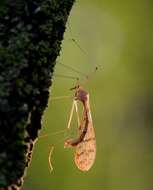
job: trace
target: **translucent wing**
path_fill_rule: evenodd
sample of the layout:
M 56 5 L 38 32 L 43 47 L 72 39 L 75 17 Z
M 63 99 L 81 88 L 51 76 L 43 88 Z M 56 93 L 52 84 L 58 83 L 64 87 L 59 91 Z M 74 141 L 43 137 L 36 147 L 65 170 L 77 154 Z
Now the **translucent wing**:
M 92 121 L 90 109 L 89 108 L 88 114 L 88 118 L 90 118 L 90 122 L 89 120 L 87 131 L 85 136 L 83 140 L 76 146 L 75 157 L 75 163 L 80 170 L 83 171 L 87 171 L 91 168 L 94 163 L 96 156 L 96 145 L 95 134 L 93 126 L 93 122 Z

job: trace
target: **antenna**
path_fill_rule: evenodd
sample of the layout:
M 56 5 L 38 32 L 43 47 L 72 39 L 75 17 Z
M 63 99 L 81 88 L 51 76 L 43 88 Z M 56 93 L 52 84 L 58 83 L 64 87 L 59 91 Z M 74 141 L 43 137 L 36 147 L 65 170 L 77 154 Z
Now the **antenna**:
M 68 24 L 69 31 L 71 38 L 71 39 L 82 52 L 88 57 L 88 53 L 83 49 L 75 39 L 73 36 L 71 27 L 70 26 L 69 21 L 67 21 L 67 26 Z
M 85 49 L 81 47 L 77 41 L 73 36 L 71 27 L 69 23 L 69 21 L 67 21 L 67 24 L 71 38 L 71 39 L 75 44 L 87 58 L 90 63 L 92 63 L 92 64 L 94 67 L 94 71 L 90 72 L 89 74 L 85 74 L 85 73 L 76 69 L 75 68 L 68 65 L 64 64 L 59 61 L 57 61 L 58 65 L 62 65 L 60 66 L 67 68 L 65 69 L 69 69 L 69 70 L 78 74 L 84 78 L 84 80 L 82 84 L 84 84 L 88 82 L 90 78 L 90 76 L 98 70 L 97 64 L 96 66 L 95 63 L 92 62 L 89 58 L 87 51 L 83 50 Z M 56 74 L 53 76 L 63 78 L 70 79 L 78 81 L 80 80 L 80 78 L 76 76 L 69 76 L 61 74 Z
M 71 27 L 69 23 L 69 21 L 67 21 L 67 25 L 69 29 L 69 34 L 70 32 L 71 39 L 75 44 L 87 58 L 89 62 L 90 63 L 95 67 L 96 64 L 89 59 L 89 55 L 87 51 L 83 48 L 82 48 L 75 38 L 74 38 Z M 97 65 L 96 68 L 98 68 Z

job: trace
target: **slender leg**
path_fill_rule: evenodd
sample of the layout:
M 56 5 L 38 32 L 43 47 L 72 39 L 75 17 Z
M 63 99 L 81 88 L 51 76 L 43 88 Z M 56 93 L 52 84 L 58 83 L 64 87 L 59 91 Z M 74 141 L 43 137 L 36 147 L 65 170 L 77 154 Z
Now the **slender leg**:
M 80 120 L 79 111 L 78 113 L 78 108 L 77 101 L 74 101 L 75 108 L 77 116 L 78 126 L 79 128 L 81 121 Z
M 69 118 L 68 122 L 67 129 L 70 129 L 70 127 L 73 115 L 74 111 L 75 103 L 74 104 L 75 100 L 73 100 L 72 106 Z
M 74 98 L 70 96 L 60 96 L 58 97 L 51 97 L 51 101 L 54 100 L 67 99 Z
M 56 135 L 59 134 L 63 133 L 68 129 L 66 129 L 52 133 L 48 134 L 40 135 L 39 138 L 43 138 Z M 54 100 L 58 100 L 67 99 L 74 98 L 70 96 L 60 96 L 58 97 L 51 97 L 51 101 Z
M 64 133 L 67 129 L 66 129 L 59 131 L 55 132 L 42 135 L 39 135 L 39 138 L 44 138 L 56 135 Z
M 75 100 L 73 100 L 72 106 L 68 122 L 68 125 L 66 130 L 64 130 L 50 134 L 51 135 L 59 134 L 60 133 L 64 132 L 68 129 L 70 129 L 70 127 L 74 111 L 74 107 L 76 110 L 76 111 L 78 118 L 78 124 L 80 124 L 80 118 L 79 117 L 77 104 Z M 53 171 L 52 160 L 52 156 L 55 146 L 53 145 L 52 144 L 49 152 L 48 159 L 49 169 L 51 173 Z M 41 138 L 49 136 L 49 134 L 45 134 L 47 135 L 40 136 Z M 61 140 L 60 141 L 61 143 Z
M 50 149 L 48 157 L 48 161 L 50 173 L 53 171 L 52 161 L 51 157 L 54 150 L 54 145 L 52 145 Z
M 61 139 L 56 143 L 57 144 L 51 145 L 48 156 L 48 162 L 50 173 L 53 171 L 52 158 L 53 152 L 55 148 L 56 146 L 57 148 L 57 145 L 62 143 L 65 139 L 65 137 Z

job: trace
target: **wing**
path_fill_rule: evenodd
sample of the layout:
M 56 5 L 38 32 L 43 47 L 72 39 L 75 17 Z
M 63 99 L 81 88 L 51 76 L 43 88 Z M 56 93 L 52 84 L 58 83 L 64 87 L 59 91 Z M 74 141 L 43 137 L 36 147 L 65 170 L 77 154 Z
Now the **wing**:
M 83 140 L 76 146 L 75 157 L 75 163 L 80 170 L 83 171 L 87 171 L 91 168 L 94 163 L 96 156 L 96 145 L 95 134 L 93 126 L 92 117 L 91 119 L 91 114 L 89 111 L 90 117 L 90 122 L 88 124 L 88 128 L 85 136 Z

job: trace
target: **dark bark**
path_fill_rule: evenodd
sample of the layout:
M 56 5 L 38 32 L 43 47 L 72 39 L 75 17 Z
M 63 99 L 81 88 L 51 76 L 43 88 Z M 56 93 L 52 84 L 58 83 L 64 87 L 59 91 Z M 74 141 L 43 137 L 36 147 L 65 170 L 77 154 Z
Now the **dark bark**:
M 41 128 L 41 119 L 44 111 L 47 105 L 49 94 L 49 88 L 51 85 L 51 80 L 53 73 L 56 59 L 59 54 L 61 43 L 65 29 L 65 25 L 70 11 L 75 0 L 4 0 L 0 7 L 0 190 L 14 190 L 20 188 L 23 182 L 23 177 L 26 169 L 30 163 L 33 145 L 38 136 L 38 133 Z

